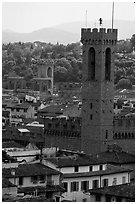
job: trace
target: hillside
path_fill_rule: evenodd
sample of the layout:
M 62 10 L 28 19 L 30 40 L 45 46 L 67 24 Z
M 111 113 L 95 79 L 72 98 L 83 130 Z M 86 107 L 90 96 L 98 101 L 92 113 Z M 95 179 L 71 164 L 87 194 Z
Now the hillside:
M 3 31 L 2 36 L 2 40 L 4 43 L 13 42 L 19 42 L 19 41 L 23 42 L 27 42 L 42 41 L 47 43 L 50 42 L 54 44 L 58 42 L 63 44 L 67 44 L 80 41 L 80 35 L 82 26 L 83 27 L 85 27 L 84 22 L 72 22 L 63 24 L 53 27 L 49 28 L 45 28 L 29 33 L 16 33 L 12 31 L 6 30 L 8 31 Z M 116 20 L 115 20 L 114 24 L 114 28 L 117 28 L 118 30 L 118 40 L 122 39 L 131 38 L 131 37 L 135 32 L 135 23 L 130 21 Z M 111 22 L 109 21 L 104 21 L 103 23 L 103 27 L 110 28 L 111 26 Z M 93 27 L 97 26 L 98 22 L 97 22 L 95 26 L 95 22 L 92 21 L 88 22 L 88 27 L 94 28 Z
M 68 31 L 62 31 L 61 29 L 51 28 L 45 28 L 43 29 L 42 29 L 35 31 L 31 33 L 21 33 L 9 32 L 3 31 L 2 40 L 4 43 L 11 42 L 20 42 L 18 41 L 25 42 L 29 42 L 40 41 L 48 43 L 50 42 L 54 44 L 58 42 L 64 44 L 66 44 L 74 42 L 78 42 L 80 39 L 79 35 L 76 33 L 72 33 Z

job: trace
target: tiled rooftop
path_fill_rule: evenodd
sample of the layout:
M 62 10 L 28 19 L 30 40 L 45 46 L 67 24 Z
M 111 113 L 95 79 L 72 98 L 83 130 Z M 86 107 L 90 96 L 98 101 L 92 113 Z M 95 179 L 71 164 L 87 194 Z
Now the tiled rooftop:
M 116 196 L 125 198 L 134 199 L 135 197 L 135 183 L 131 182 L 131 183 L 119 185 L 106 187 L 95 189 L 90 189 L 86 191 L 89 192 L 91 193 L 89 194 L 96 194 Z
M 77 156 L 73 155 L 75 156 L 58 157 L 47 158 L 47 160 L 55 164 L 56 165 L 58 166 L 56 167 L 68 167 L 79 166 L 83 166 L 95 164 L 100 164 L 100 162 L 96 157 L 95 159 L 91 157 L 87 157 L 83 155 L 84 156 L 79 156 L 75 155 Z
M 9 178 L 18 177 L 20 176 L 25 177 L 39 175 L 56 175 L 61 174 L 60 172 L 44 165 L 40 163 L 36 163 L 32 164 L 21 164 L 17 167 L 19 168 L 3 169 L 2 173 L 2 177 L 5 178 Z M 16 173 L 11 173 L 14 172 Z

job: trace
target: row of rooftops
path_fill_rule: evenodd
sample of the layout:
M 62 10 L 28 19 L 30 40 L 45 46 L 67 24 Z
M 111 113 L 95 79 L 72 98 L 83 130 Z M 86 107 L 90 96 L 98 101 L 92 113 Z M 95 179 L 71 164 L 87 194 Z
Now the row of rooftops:
M 51 149 L 51 151 L 48 147 L 48 149 L 45 153 L 45 150 L 47 149 L 43 148 L 42 151 L 43 158 L 48 160 L 48 161 L 53 163 L 60 168 L 61 167 L 67 167 L 80 166 L 93 165 L 104 164 L 109 163 L 114 165 L 114 164 L 118 165 L 117 164 L 123 165 L 121 164 L 130 164 L 135 163 L 135 156 L 129 153 L 122 151 L 122 148 L 121 148 L 116 145 L 111 145 L 113 146 L 109 146 L 107 151 L 93 155 L 87 155 L 81 152 L 76 152 L 65 150 L 59 149 L 55 151 L 55 149 Z M 4 142 L 2 146 L 3 146 L 3 149 L 14 148 L 23 149 L 24 147 L 15 142 L 11 141 L 12 142 Z M 29 155 L 29 150 L 40 150 L 35 146 L 35 149 L 33 144 L 30 144 L 25 148 Z M 10 159 L 12 161 L 10 155 L 9 157 L 5 151 L 2 152 L 3 161 L 3 163 L 5 159 L 8 160 Z M 50 155 L 47 157 L 47 151 L 49 152 L 50 151 L 51 152 L 51 157 L 49 157 Z M 59 155 L 59 156 L 54 157 L 53 155 Z M 55 152 L 52 156 L 52 154 L 53 150 Z M 39 152 L 39 154 L 41 154 L 40 151 Z M 14 159 L 13 157 L 13 161 L 14 163 Z
M 63 174 L 59 171 L 49 167 L 43 164 L 39 163 L 33 163 L 29 164 L 21 164 L 16 168 L 3 168 L 2 174 L 3 178 L 7 178 L 22 177 L 36 176 L 45 175 L 61 175 Z M 111 174 L 118 173 L 128 172 L 132 172 L 133 170 L 121 167 L 119 167 L 112 165 L 108 164 L 106 169 L 104 170 L 95 171 L 87 172 L 69 173 L 64 173 L 63 176 L 65 178 L 71 178 L 84 177 L 99 176 Z

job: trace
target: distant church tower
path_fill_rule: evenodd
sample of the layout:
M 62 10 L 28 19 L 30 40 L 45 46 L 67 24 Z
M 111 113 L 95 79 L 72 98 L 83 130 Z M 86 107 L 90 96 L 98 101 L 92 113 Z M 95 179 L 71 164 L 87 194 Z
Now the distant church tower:
M 81 150 L 89 154 L 94 154 L 106 150 L 107 144 L 111 144 L 113 137 L 113 98 L 114 100 L 113 92 L 114 76 L 113 65 L 114 49 L 117 42 L 117 29 L 107 29 L 107 33 L 105 28 L 100 28 L 99 30 L 96 28 L 92 29 L 92 33 L 90 28 L 82 28 L 81 33 L 81 41 L 83 45 L 83 76 L 82 99 L 82 121 Z

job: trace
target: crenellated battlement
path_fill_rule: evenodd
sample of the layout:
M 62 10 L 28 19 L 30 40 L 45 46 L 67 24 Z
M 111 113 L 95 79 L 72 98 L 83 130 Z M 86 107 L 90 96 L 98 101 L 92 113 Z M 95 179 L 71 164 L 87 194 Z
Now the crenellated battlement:
M 91 32 L 91 28 L 82 28 L 81 31 L 81 41 L 83 45 L 87 44 L 92 45 L 115 45 L 117 42 L 117 29 L 112 29 L 108 28 L 106 31 L 106 28 L 102 28 L 98 29 L 97 28 L 93 28 Z
M 55 62 L 51 59 L 47 59 L 43 60 L 44 59 L 37 59 L 39 60 L 35 60 L 34 59 L 33 64 L 42 65 L 53 65 L 54 63 Z

